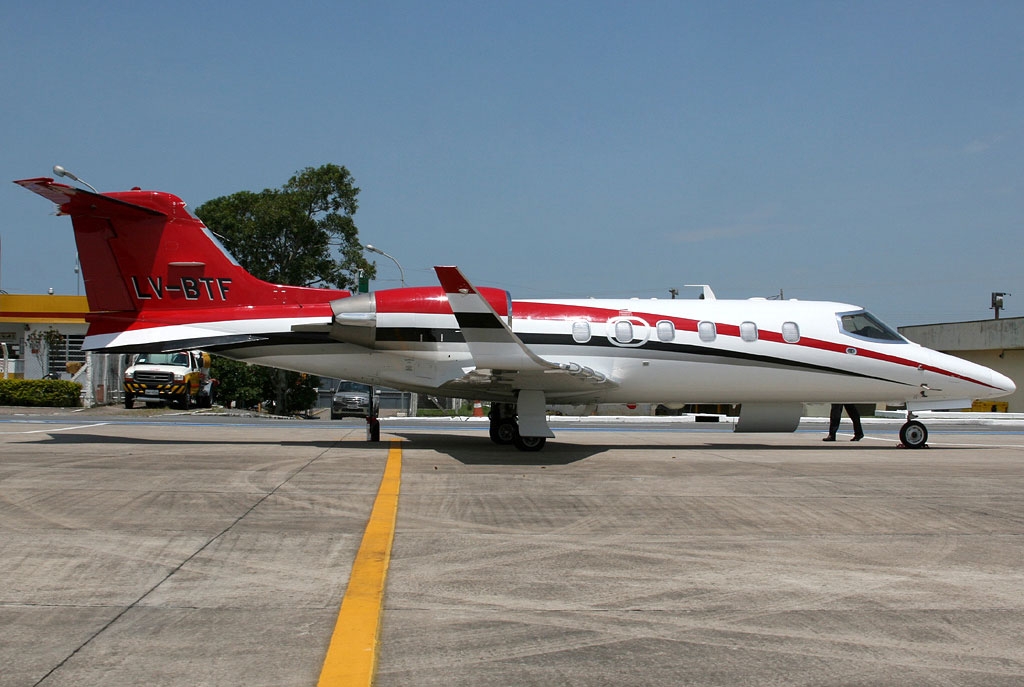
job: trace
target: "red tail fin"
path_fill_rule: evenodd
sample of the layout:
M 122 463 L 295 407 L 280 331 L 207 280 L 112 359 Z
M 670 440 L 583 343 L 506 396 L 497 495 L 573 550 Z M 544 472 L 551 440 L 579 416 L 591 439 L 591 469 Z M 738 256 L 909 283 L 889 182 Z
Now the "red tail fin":
M 155 325 L 179 324 L 234 319 L 235 308 L 267 307 L 272 310 L 308 303 L 322 303 L 350 295 L 345 291 L 274 285 L 253 277 L 235 261 L 200 220 L 187 211 L 184 201 L 169 193 L 138 190 L 99 194 L 61 184 L 47 177 L 14 182 L 58 204 L 60 214 L 71 215 L 90 311 L 90 336 Z
M 90 310 L 94 312 L 162 309 L 223 307 L 227 304 L 249 304 L 270 301 L 275 286 L 256 279 L 243 270 L 219 245 L 206 227 L 185 209 L 185 203 L 178 197 L 163 192 L 135 190 L 116 193 L 96 194 L 41 178 L 15 182 L 57 203 L 61 213 L 72 217 Z

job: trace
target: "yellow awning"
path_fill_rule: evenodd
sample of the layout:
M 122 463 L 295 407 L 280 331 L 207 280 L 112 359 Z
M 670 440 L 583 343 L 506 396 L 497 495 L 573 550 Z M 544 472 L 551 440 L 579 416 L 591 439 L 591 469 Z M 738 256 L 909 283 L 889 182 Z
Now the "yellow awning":
M 38 295 L 26 295 L 0 294 L 0 323 L 26 323 L 85 324 L 85 316 L 89 310 L 86 296 Z

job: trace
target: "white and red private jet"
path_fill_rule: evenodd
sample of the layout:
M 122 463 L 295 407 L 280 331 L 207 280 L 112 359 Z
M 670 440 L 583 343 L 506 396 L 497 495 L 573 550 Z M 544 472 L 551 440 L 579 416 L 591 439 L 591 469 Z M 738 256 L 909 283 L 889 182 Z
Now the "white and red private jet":
M 490 438 L 526 450 L 539 450 L 552 434 L 545 416 L 549 403 L 741 403 L 736 431 L 794 431 L 806 402 L 905 404 L 908 418 L 899 435 L 906 447 L 923 447 L 928 430 L 912 416 L 917 410 L 964 408 L 975 400 L 1013 393 L 1015 382 L 991 369 L 911 343 L 859 306 L 833 302 L 716 299 L 706 286 L 701 299 L 513 299 L 505 290 L 474 286 L 457 267 L 435 267 L 441 287 L 408 287 L 355 295 L 347 291 L 269 284 L 247 273 L 177 196 L 157 191 L 90 192 L 42 177 L 14 182 L 59 205 L 58 214 L 71 215 L 90 311 L 84 349 L 109 353 L 201 349 L 247 362 L 423 393 L 491 401 Z M 379 440 L 378 419 L 369 417 L 369 436 Z

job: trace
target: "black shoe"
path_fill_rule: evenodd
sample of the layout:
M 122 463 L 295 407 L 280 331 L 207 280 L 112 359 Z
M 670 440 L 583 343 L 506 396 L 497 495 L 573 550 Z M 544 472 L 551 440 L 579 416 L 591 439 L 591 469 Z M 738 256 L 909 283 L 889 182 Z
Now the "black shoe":
M 862 434 L 855 434 L 851 441 L 856 442 L 856 441 L 860 441 L 864 436 L 864 434 L 860 433 Z
M 829 442 L 834 442 L 836 441 L 836 437 L 831 435 L 829 435 L 822 439 L 822 441 Z

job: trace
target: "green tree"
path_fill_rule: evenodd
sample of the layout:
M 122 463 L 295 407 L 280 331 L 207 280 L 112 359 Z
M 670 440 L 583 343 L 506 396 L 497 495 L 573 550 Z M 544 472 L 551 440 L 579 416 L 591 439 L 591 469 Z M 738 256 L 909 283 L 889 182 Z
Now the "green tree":
M 214 355 L 210 375 L 219 382 L 215 393 L 218 403 L 234 402 L 238 408 L 251 408 L 271 401 L 273 407 L 265 409 L 281 414 L 289 414 L 310 409 L 316 404 L 319 378 L 301 373 L 248 364 Z
M 375 267 L 365 258 L 353 217 L 358 208 L 357 197 L 360 189 L 354 185 L 354 178 L 344 166 L 326 164 L 317 168 L 309 167 L 298 172 L 280 189 L 266 189 L 258 193 L 244 191 L 213 199 L 196 208 L 196 213 L 212 231 L 223 237 L 228 248 L 245 268 L 257 277 L 273 283 L 306 286 L 322 286 L 353 289 L 358 285 L 358 272 L 363 271 L 371 278 L 375 276 Z
M 213 355 L 211 366 L 211 376 L 217 380 L 217 386 L 214 392 L 216 401 L 222 404 L 227 404 L 234 401 L 237 407 L 244 408 L 254 407 L 268 398 L 264 393 L 265 370 L 270 373 L 271 369 Z
M 271 283 L 356 289 L 360 270 L 372 279 L 376 268 L 365 258 L 353 217 L 358 208 L 357 198 L 359 191 L 350 172 L 343 166 L 326 164 L 316 168 L 310 167 L 298 172 L 280 189 L 266 189 L 258 193 L 244 191 L 210 200 L 196 208 L 195 213 L 214 232 L 223 238 L 228 248 L 244 268 L 255 276 Z M 220 403 L 234 402 L 241 407 L 250 407 L 271 399 L 276 403 L 276 413 L 288 413 L 309 409 L 316 401 L 316 389 L 320 379 L 295 372 L 286 372 L 216 357 L 212 374 L 220 382 L 216 393 Z

